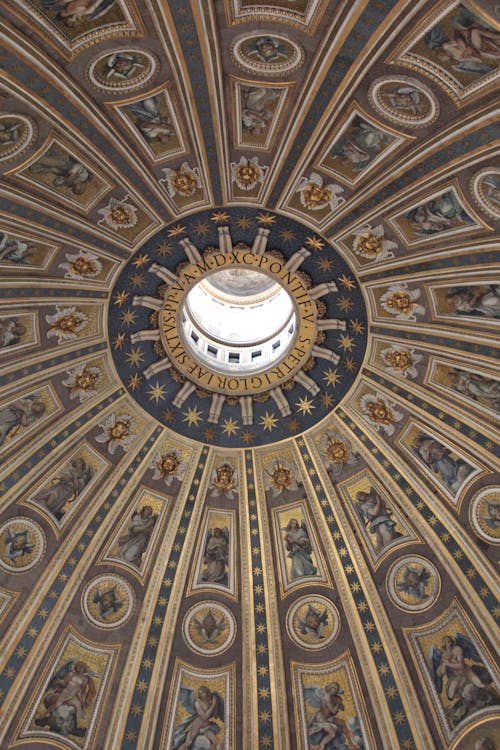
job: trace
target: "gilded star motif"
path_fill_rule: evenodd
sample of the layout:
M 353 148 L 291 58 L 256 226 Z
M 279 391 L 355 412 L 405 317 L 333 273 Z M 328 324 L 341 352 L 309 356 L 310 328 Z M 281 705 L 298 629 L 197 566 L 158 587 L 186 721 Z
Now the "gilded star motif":
M 200 221 L 194 226 L 194 230 L 197 235 L 200 236 L 205 236 L 209 231 L 209 227 L 207 222 L 205 221 Z
M 333 266 L 333 261 L 332 259 L 325 256 L 320 258 L 317 264 L 321 271 L 326 272 L 328 272 L 332 270 Z
M 165 400 L 165 385 L 160 385 L 157 381 L 155 385 L 150 386 L 148 393 L 149 399 L 151 401 L 155 401 L 156 404 L 161 400 Z
M 186 227 L 181 225 L 182 224 L 177 224 L 177 225 L 173 227 L 168 230 L 168 236 L 173 237 L 174 237 L 178 236 L 186 231 Z
M 294 231 L 290 229 L 285 229 L 280 232 L 280 236 L 283 240 L 285 242 L 291 242 L 295 240 L 296 239 L 296 235 Z
M 221 211 L 217 211 L 212 214 L 211 219 L 214 223 L 223 223 L 228 221 L 230 217 L 228 212 L 227 211 L 219 210 Z
M 351 278 L 343 274 L 343 275 L 339 277 L 339 281 L 345 289 L 350 290 L 354 289 L 356 285 L 356 282 Z
M 144 254 L 140 254 L 135 260 L 134 258 L 133 264 L 136 268 L 140 268 L 147 264 L 149 261 L 149 255 L 145 253 Z
M 128 309 L 128 310 L 121 314 L 120 318 L 122 322 L 126 325 L 131 325 L 135 323 L 137 314 L 136 312 L 130 309 Z
M 144 275 L 140 273 L 136 273 L 131 276 L 131 284 L 135 287 L 140 287 L 145 283 L 145 279 Z
M 270 414 L 266 409 L 266 413 L 260 419 L 260 425 L 266 430 L 272 431 L 278 423 L 278 420 L 273 413 Z
M 262 212 L 258 214 L 257 219 L 259 223 L 267 225 L 271 225 L 275 222 L 276 218 L 276 217 Z
M 236 433 L 239 428 L 236 420 L 230 418 L 224 420 L 223 427 L 223 434 L 230 436 Z
M 247 445 L 252 443 L 254 440 L 254 433 L 251 431 L 247 430 L 242 433 L 242 438 L 243 442 Z
M 117 292 L 114 298 L 114 304 L 120 307 L 125 303 L 129 296 L 129 293 L 124 290 Z
M 158 246 L 157 250 L 158 254 L 162 257 L 165 257 L 169 255 L 172 251 L 172 247 L 171 243 L 164 241 Z
M 347 371 L 351 373 L 355 371 L 356 367 L 356 363 L 352 357 L 347 357 L 344 363 L 344 366 Z
M 340 377 L 337 371 L 330 368 L 324 373 L 323 381 L 324 379 L 327 383 L 327 385 L 336 386 L 340 381 Z
M 352 351 L 352 350 L 354 343 L 354 339 L 348 335 L 341 334 L 338 340 L 338 342 L 343 351 Z
M 365 328 L 363 323 L 361 322 L 356 318 L 356 319 L 349 321 L 349 323 L 355 335 L 359 335 L 364 333 Z
M 182 420 L 190 426 L 194 425 L 196 427 L 198 426 L 199 422 L 203 421 L 202 412 L 195 407 L 190 408 L 185 412 L 183 412 L 184 419 Z
M 128 383 L 128 387 L 133 391 L 134 391 L 140 386 L 142 379 L 136 372 L 134 375 L 130 376 Z
M 295 404 L 298 411 L 302 414 L 310 414 L 313 408 L 315 408 L 312 402 L 312 398 L 311 400 L 306 397 L 301 399 Z
M 207 427 L 204 431 L 204 439 L 209 443 L 210 443 L 214 440 L 216 435 L 216 431 L 215 428 L 211 427 Z
M 250 218 L 246 216 L 241 216 L 236 219 L 235 223 L 238 228 L 243 229 L 247 229 L 251 226 L 252 222 Z
M 321 402 L 324 408 L 327 409 L 332 407 L 333 405 L 333 398 L 331 394 L 327 392 L 321 394 Z
M 126 335 L 123 331 L 122 333 L 118 333 L 113 342 L 113 345 L 115 349 L 121 349 L 124 343 Z
M 319 238 L 315 236 L 309 236 L 306 240 L 306 245 L 307 245 L 312 248 L 317 250 L 321 250 L 324 246 L 325 245 L 324 241 Z
M 139 367 L 137 366 L 144 361 L 144 354 L 141 348 L 139 347 L 136 348 L 132 347 L 131 351 L 128 353 L 126 355 L 127 360 L 131 366 Z
M 348 312 L 353 306 L 353 302 L 348 298 L 344 296 L 343 296 L 338 299 L 337 304 L 341 311 L 344 312 Z

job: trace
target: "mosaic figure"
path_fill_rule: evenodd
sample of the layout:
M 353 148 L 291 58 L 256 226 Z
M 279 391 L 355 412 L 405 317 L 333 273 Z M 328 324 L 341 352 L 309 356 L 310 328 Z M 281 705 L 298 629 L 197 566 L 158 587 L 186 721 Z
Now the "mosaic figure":
M 241 120 L 243 132 L 259 137 L 268 130 L 279 96 L 279 91 L 273 89 L 261 87 L 246 87 L 241 89 L 242 97 L 242 101 Z
M 127 533 L 119 538 L 118 543 L 118 557 L 123 560 L 139 568 L 142 562 L 142 557 L 147 547 L 157 520 L 158 516 L 153 513 L 153 508 L 149 505 L 144 505 L 141 509 L 134 512 L 128 526 Z
M 450 703 L 445 710 L 451 725 L 455 727 L 464 719 L 486 706 L 500 704 L 500 697 L 492 684 L 493 679 L 471 639 L 463 634 L 458 632 L 451 635 L 444 635 L 440 645 L 435 644 L 431 647 L 429 655 L 429 667 L 439 695 L 445 694 Z
M 133 122 L 139 131 L 149 145 L 156 142 L 164 144 L 176 137 L 176 133 L 172 122 L 169 116 L 162 114 L 160 106 L 160 95 L 155 95 L 126 106 L 126 110 L 130 112 Z
M 0 349 L 15 345 L 21 342 L 22 338 L 26 333 L 26 326 L 20 322 L 17 318 L 6 318 L 0 320 Z
M 87 463 L 83 457 L 77 457 L 71 461 L 69 466 L 63 470 L 61 474 L 53 479 L 51 484 L 47 487 L 43 488 L 35 494 L 34 499 L 44 504 L 51 513 L 60 521 L 66 512 L 65 507 L 67 503 L 71 503 L 77 500 L 79 495 L 89 483 L 93 475 L 92 469 Z
M 381 153 L 385 147 L 395 140 L 395 136 L 382 130 L 357 114 L 344 132 L 329 151 L 329 155 L 334 159 L 339 158 L 343 166 L 348 166 L 350 170 L 356 173 L 361 171 Z
M 375 536 L 375 541 L 376 551 L 378 552 L 398 538 L 403 535 L 396 530 L 397 523 L 392 517 L 392 512 L 385 502 L 382 496 L 372 486 L 368 492 L 362 491 L 357 492 L 355 506 L 359 515 L 370 533 Z
M 227 572 L 227 566 L 229 562 L 229 531 L 227 527 L 221 528 L 216 527 L 209 529 L 205 548 L 205 552 L 203 560 L 205 567 L 202 572 L 201 577 L 202 581 L 226 584 L 228 579 Z
M 196 690 L 181 687 L 179 693 L 179 700 L 189 714 L 184 720 L 175 726 L 171 750 L 201 750 L 205 749 L 212 750 L 218 747 L 217 736 L 221 730 L 216 720 L 217 719 L 224 723 L 224 699 L 217 691 L 211 691 L 206 685 L 202 685 Z
M 24 427 L 30 426 L 42 417 L 46 411 L 46 404 L 39 396 L 33 395 L 12 402 L 0 409 L 0 447 L 3 445 L 7 437 L 12 437 Z
M 456 492 L 474 469 L 465 460 L 459 457 L 453 457 L 450 449 L 442 443 L 426 433 L 419 432 L 414 438 L 413 447 L 417 454 L 423 462 L 444 484 L 451 492 Z
M 56 188 L 66 188 L 76 196 L 82 195 L 86 190 L 89 184 L 93 180 L 93 175 L 87 167 L 82 163 L 69 154 L 59 153 L 52 153 L 50 148 L 46 153 L 41 156 L 38 160 L 29 167 L 29 171 L 33 174 L 54 175 L 52 185 Z
M 77 26 L 102 17 L 115 5 L 116 0 L 38 0 L 48 10 L 57 13 L 56 18 L 66 26 L 71 27 Z
M 284 539 L 288 556 L 291 560 L 290 575 L 290 579 L 293 581 L 304 577 L 313 576 L 317 575 L 317 569 L 314 564 L 311 555 L 312 547 L 307 528 L 303 522 L 299 524 L 297 519 L 293 518 L 288 522 L 287 526 L 282 529 L 285 533 Z
M 237 498 L 237 476 L 235 468 L 228 463 L 224 462 L 215 468 L 210 486 L 207 495 L 207 499 L 217 499 L 224 497 L 231 500 Z
M 95 703 L 97 690 L 95 680 L 98 675 L 90 669 L 87 663 L 83 661 L 71 659 L 63 664 L 54 674 L 45 691 L 43 699 L 45 711 L 35 719 L 35 724 L 65 737 L 84 737 L 87 729 L 81 724 L 86 720 L 87 714 L 92 711 Z
M 446 299 L 456 315 L 464 315 L 479 316 L 491 318 L 500 318 L 500 284 L 470 285 L 466 286 L 450 287 L 446 295 Z
M 478 373 L 471 372 L 457 368 L 449 371 L 449 379 L 453 389 L 473 400 L 483 404 L 495 411 L 500 411 L 500 381 L 485 376 Z
M 442 22 L 437 24 L 426 34 L 425 43 L 429 50 L 434 50 L 439 60 L 445 68 L 472 75 L 485 75 L 496 68 L 500 60 L 500 33 L 490 26 L 479 16 L 468 9 L 462 3 L 457 6 L 458 13 L 451 18 L 451 28 L 447 31 Z
M 458 199 L 454 191 L 450 190 L 412 209 L 404 215 L 416 235 L 431 235 L 458 227 L 463 226 L 472 225 L 474 221 L 465 210 Z
M 342 696 L 344 692 L 338 682 L 332 682 L 322 687 L 304 687 L 306 701 L 316 710 L 308 724 L 308 735 L 311 747 L 315 750 L 350 750 L 354 748 L 358 750 L 364 750 L 365 746 L 360 728 L 356 716 L 347 721 L 339 715 L 344 712 L 345 708 Z
M 0 261 L 16 264 L 29 265 L 30 257 L 33 251 L 33 245 L 10 236 L 4 232 L 0 232 Z

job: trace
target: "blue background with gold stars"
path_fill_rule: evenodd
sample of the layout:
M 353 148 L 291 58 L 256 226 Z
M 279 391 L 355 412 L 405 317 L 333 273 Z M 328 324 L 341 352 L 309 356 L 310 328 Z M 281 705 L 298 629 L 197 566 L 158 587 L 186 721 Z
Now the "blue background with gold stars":
M 226 447 L 239 447 L 268 444 L 302 433 L 330 413 L 340 402 L 350 388 L 363 361 L 367 337 L 366 310 L 359 286 L 350 267 L 326 240 L 299 223 L 281 215 L 244 208 L 227 208 L 196 213 L 168 226 L 144 244 L 126 264 L 111 294 L 108 325 L 114 361 L 123 384 L 135 400 L 159 422 L 190 438 Z M 319 345 L 334 351 L 341 357 L 337 365 L 323 358 L 315 358 L 314 366 L 305 373 L 320 386 L 320 392 L 314 398 L 302 385 L 295 383 L 291 390 L 283 390 L 291 409 L 291 414 L 283 418 L 271 396 L 263 403 L 253 400 L 253 426 L 242 425 L 240 406 L 225 403 L 218 424 L 207 423 L 211 398 L 193 392 L 179 409 L 172 405 L 172 400 L 183 384 L 174 380 L 168 370 L 159 373 L 148 380 L 142 372 L 159 358 L 152 341 L 131 343 L 130 337 L 134 332 L 157 327 L 151 321 L 152 310 L 131 304 L 135 295 L 163 296 L 159 290 L 164 282 L 148 270 L 154 262 L 174 272 L 179 263 L 187 262 L 187 258 L 179 240 L 189 237 L 202 254 L 207 247 L 219 246 L 217 226 L 228 226 L 234 245 L 241 241 L 251 247 L 259 225 L 270 230 L 266 250 L 279 250 L 287 259 L 303 246 L 312 253 L 298 268 L 311 276 L 313 287 L 326 281 L 335 281 L 339 290 L 320 298 L 328 305 L 324 318 L 337 318 L 346 321 L 346 331 L 334 330 L 325 331 L 326 337 Z

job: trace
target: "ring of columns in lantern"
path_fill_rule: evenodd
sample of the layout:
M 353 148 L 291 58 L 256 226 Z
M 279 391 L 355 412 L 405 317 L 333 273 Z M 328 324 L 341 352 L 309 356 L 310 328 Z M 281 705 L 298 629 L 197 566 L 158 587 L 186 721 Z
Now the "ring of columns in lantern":
M 251 248 L 233 247 L 229 227 L 222 226 L 218 228 L 219 247 L 202 254 L 189 238 L 179 240 L 190 263 L 181 265 L 177 274 L 159 263 L 153 263 L 148 270 L 159 277 L 167 286 L 162 299 L 146 295 L 134 295 L 133 304 L 158 312 L 158 328 L 137 331 L 130 336 L 131 343 L 150 341 L 161 343 L 167 354 L 144 369 L 143 374 L 148 380 L 161 372 L 174 368 L 186 379 L 171 402 L 179 410 L 191 394 L 199 387 L 213 393 L 207 421 L 216 424 L 219 420 L 226 397 L 232 397 L 239 402 L 243 425 L 253 425 L 253 398 L 262 392 L 268 392 L 283 417 L 290 415 L 292 411 L 282 387 L 286 384 L 298 383 L 313 396 L 319 393 L 321 386 L 302 369 L 313 358 L 320 358 L 337 365 L 340 359 L 336 352 L 315 342 L 319 332 L 330 330 L 346 331 L 346 322 L 335 318 L 319 318 L 316 300 L 338 291 L 335 281 L 330 280 L 311 287 L 304 279 L 308 274 L 295 273 L 311 252 L 302 246 L 285 263 L 266 251 L 269 229 L 259 227 Z M 233 372 L 219 372 L 208 364 L 206 358 L 197 358 L 192 346 L 185 344 L 189 328 L 183 325 L 185 295 L 198 281 L 217 270 L 232 267 L 244 268 L 268 274 L 286 289 L 293 301 L 296 321 L 287 346 L 283 347 L 283 355 L 256 372 L 242 372 L 235 368 Z

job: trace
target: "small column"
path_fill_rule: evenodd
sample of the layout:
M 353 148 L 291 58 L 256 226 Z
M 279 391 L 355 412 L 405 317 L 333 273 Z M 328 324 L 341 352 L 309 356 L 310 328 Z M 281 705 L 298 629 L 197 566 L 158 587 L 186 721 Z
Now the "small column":
M 167 358 L 165 358 L 155 362 L 143 371 L 143 373 L 148 380 L 154 375 L 171 368 L 172 364 Z
M 218 226 L 219 244 L 219 248 L 221 253 L 229 254 L 232 250 L 232 241 L 230 233 L 228 226 Z
M 253 425 L 253 401 L 251 396 L 241 396 L 239 399 L 240 406 L 242 417 L 242 421 L 243 425 Z
M 154 273 L 163 280 L 170 284 L 176 281 L 178 281 L 178 277 L 171 271 L 167 268 L 156 263 L 153 263 L 148 270 L 150 273 Z
M 261 255 L 265 252 L 267 244 L 267 240 L 270 233 L 269 229 L 262 227 L 258 227 L 256 236 L 255 236 L 252 247 L 252 253 L 257 255 Z
M 132 302 L 133 306 L 140 306 L 155 310 L 161 310 L 163 306 L 163 300 L 149 296 L 139 296 L 135 295 Z
M 202 257 L 198 250 L 189 238 L 182 238 L 179 242 L 183 248 L 188 258 L 191 263 L 195 264 L 202 261 Z
M 130 339 L 133 344 L 144 341 L 160 341 L 160 329 L 149 329 L 136 332 L 130 335 Z
M 214 424 L 218 423 L 222 410 L 225 399 L 225 397 L 223 394 L 215 393 L 212 397 L 211 403 L 208 416 L 207 421 Z
M 305 374 L 301 369 L 294 375 L 294 380 L 305 388 L 313 397 L 318 394 L 320 390 L 320 386 L 310 377 Z
M 340 360 L 340 356 L 331 350 L 315 345 L 314 344 L 311 351 L 313 356 L 325 359 L 330 361 L 334 364 L 338 364 Z
M 287 416 L 291 414 L 291 409 L 289 404 L 280 387 L 270 390 L 270 394 L 277 406 L 282 416 Z
M 295 271 L 307 257 L 311 255 L 311 252 L 302 246 L 301 248 L 292 255 L 286 263 L 285 266 L 289 271 Z
M 327 318 L 317 320 L 317 326 L 318 330 L 339 330 L 346 331 L 346 321 L 338 319 L 325 319 Z
M 309 296 L 313 299 L 323 296 L 327 295 L 329 293 L 339 291 L 334 281 L 325 282 L 314 287 L 308 290 Z
M 181 388 L 178 392 L 175 397 L 172 401 L 173 406 L 180 408 L 195 389 L 196 387 L 192 382 L 187 381 Z

